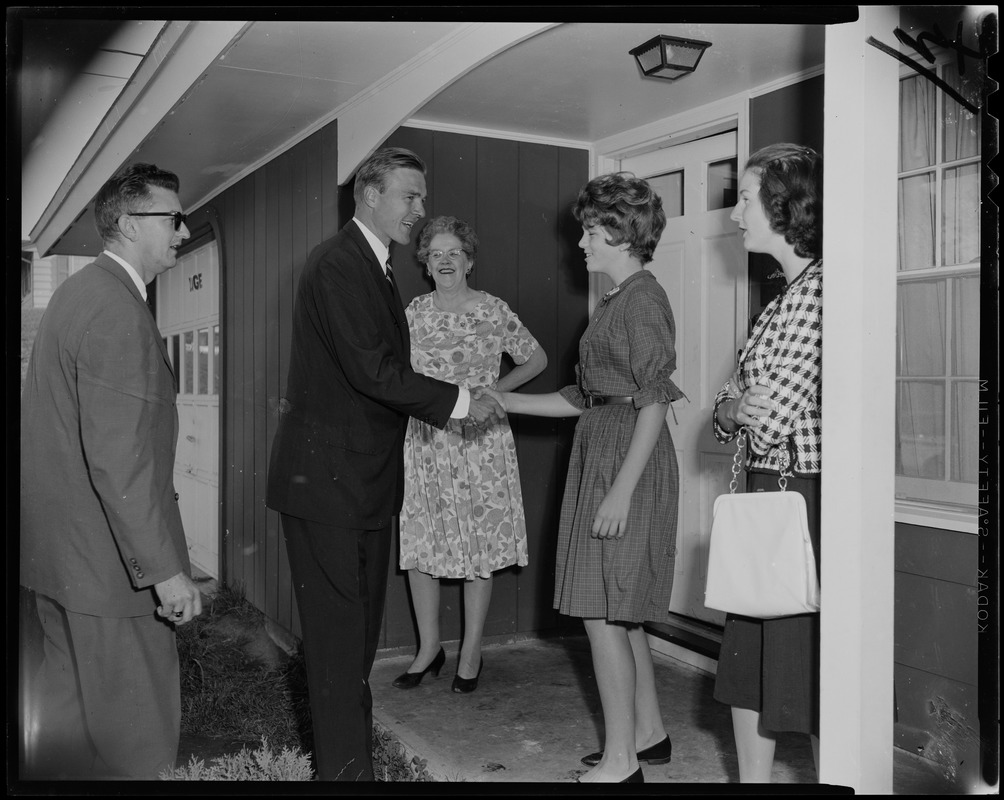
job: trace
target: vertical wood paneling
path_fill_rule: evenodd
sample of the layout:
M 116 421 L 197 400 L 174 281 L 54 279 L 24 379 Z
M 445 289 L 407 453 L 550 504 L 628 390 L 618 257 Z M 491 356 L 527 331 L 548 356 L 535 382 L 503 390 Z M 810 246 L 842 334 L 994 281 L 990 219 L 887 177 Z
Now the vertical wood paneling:
M 321 236 L 314 245 L 335 235 L 342 226 L 342 222 L 338 218 L 339 188 L 337 182 L 337 125 L 328 125 L 317 133 L 320 147 L 319 160 L 315 165 L 320 174 L 322 203 L 321 210 Z
M 558 147 L 520 143 L 518 168 L 520 203 L 518 218 L 518 259 L 521 275 L 526 271 L 530 279 L 519 281 L 518 312 L 528 320 L 539 320 L 534 334 L 549 355 L 559 352 L 557 320 L 558 286 L 558 235 L 562 203 L 559 197 Z M 555 419 L 527 417 L 521 420 L 517 449 L 520 463 L 525 469 L 522 479 L 531 562 L 522 576 L 518 612 L 520 628 L 528 630 L 537 630 L 558 624 L 552 610 L 554 580 L 553 563 L 557 531 L 557 515 L 563 488 L 555 479 L 561 467 L 556 461 L 555 444 L 558 440 L 559 422 Z M 558 390 L 565 382 L 559 372 L 558 359 L 551 359 L 543 377 L 548 391 Z
M 244 425 L 246 400 L 244 386 L 244 379 L 246 360 L 244 354 L 247 339 L 245 334 L 246 294 L 244 289 L 247 278 L 245 271 L 245 233 L 247 229 L 244 213 L 246 190 L 249 180 L 245 179 L 234 188 L 234 248 L 233 273 L 234 279 L 232 290 L 235 296 L 235 315 L 233 323 L 232 376 L 230 383 L 230 393 L 234 411 L 233 418 L 234 456 L 232 466 L 234 503 L 231 530 L 230 564 L 231 572 L 226 578 L 231 583 L 242 586 L 245 580 L 243 555 L 245 522 L 244 513 L 244 476 L 243 461 L 245 449 Z
M 241 431 L 244 443 L 241 465 L 241 472 L 243 488 L 242 499 L 241 555 L 243 584 L 249 600 L 255 600 L 255 579 L 254 564 L 255 542 L 254 447 L 255 411 L 254 390 L 255 366 L 254 269 L 256 224 L 255 219 L 255 189 L 258 178 L 256 173 L 245 180 L 245 198 L 242 215 L 245 262 L 242 269 L 242 291 L 244 307 L 244 326 L 241 334 L 244 340 L 241 388 L 245 398 L 243 406 L 244 414 Z
M 296 285 L 310 251 L 344 224 L 353 207 L 341 201 L 346 189 L 337 186 L 336 126 L 332 124 L 223 193 L 215 202 L 226 247 L 225 339 L 226 357 L 223 525 L 226 582 L 244 587 L 248 599 L 296 636 L 300 629 L 278 515 L 264 506 L 268 458 L 275 429 L 274 409 L 285 388 Z M 476 228 L 482 246 L 471 284 L 507 300 L 546 349 L 551 365 L 526 388 L 530 391 L 552 391 L 571 380 L 567 356 L 584 325 L 587 295 L 584 280 L 569 280 L 567 258 L 577 238 L 560 219 L 588 172 L 585 152 L 402 127 L 387 142 L 414 150 L 428 163 L 430 199 L 426 215 L 450 214 L 467 219 Z M 553 585 L 553 552 L 563 473 L 571 427 L 563 422 L 514 419 L 530 532 L 531 566 L 497 575 L 486 635 L 511 634 L 561 624 L 549 607 Z M 397 569 L 396 540 L 387 599 L 383 646 L 407 646 L 416 640 L 405 575 Z M 404 300 L 433 289 L 414 258 L 414 245 L 392 248 Z M 459 637 L 461 584 L 444 587 L 444 638 Z
M 266 286 L 266 361 L 265 382 L 264 437 L 258 448 L 263 454 L 264 467 L 261 471 L 262 492 L 265 491 L 269 458 L 276 425 L 279 377 L 281 366 L 279 351 L 280 300 L 279 293 L 280 274 L 291 274 L 289 238 L 289 212 L 290 206 L 288 156 L 284 155 L 272 161 L 267 172 L 266 219 L 273 222 L 268 229 L 265 266 Z M 264 600 L 263 609 L 270 618 L 276 618 L 278 607 L 278 564 L 280 545 L 278 513 L 266 508 L 262 499 L 262 513 L 264 517 Z
M 280 398 L 285 394 L 291 338 L 292 320 L 297 284 L 308 254 L 307 225 L 307 200 L 306 177 L 309 167 L 305 147 L 301 146 L 289 151 L 291 196 L 291 257 L 290 272 L 281 275 L 280 286 L 281 301 L 280 306 Z M 289 567 L 288 557 L 284 543 L 279 547 L 278 574 L 279 596 L 277 621 L 296 635 L 300 633 L 298 612 Z
M 515 141 L 485 138 L 478 140 L 477 157 L 477 185 L 476 228 L 479 239 L 479 255 L 471 276 L 473 285 L 503 299 L 516 310 L 520 273 L 518 267 L 518 231 L 512 223 L 517 217 L 519 202 L 519 186 L 517 177 L 518 145 Z M 524 324 L 536 335 L 528 320 L 523 319 Z M 513 419 L 514 426 L 518 424 L 518 419 Z
M 267 317 L 268 287 L 269 241 L 276 219 L 268 214 L 269 195 L 274 187 L 274 159 L 255 173 L 254 194 L 253 317 L 253 328 L 250 332 L 253 340 L 252 363 L 252 395 L 254 399 L 251 448 L 253 456 L 248 462 L 252 472 L 252 546 L 249 554 L 253 576 L 252 585 L 248 587 L 248 596 L 258 608 L 265 609 L 266 562 L 265 481 L 267 467 L 266 424 L 267 412 L 266 393 L 268 358 Z
M 519 203 L 519 184 L 517 179 L 518 145 L 512 141 L 482 138 L 477 140 L 476 173 L 477 195 L 475 201 L 476 230 L 479 238 L 479 255 L 472 274 L 472 285 L 504 300 L 519 315 L 522 311 L 519 305 L 518 235 L 511 221 L 517 219 Z M 515 567 L 496 573 L 485 629 L 489 634 L 514 633 L 519 630 L 517 609 L 519 600 L 519 588 L 527 567 Z M 534 336 L 542 321 L 532 316 L 521 319 Z M 510 421 L 515 438 L 519 439 L 520 418 L 514 416 Z M 510 368 L 509 358 L 503 358 L 500 374 L 504 375 Z M 522 388 L 533 392 L 532 384 Z M 527 482 L 521 473 L 521 486 Z
M 221 304 L 226 308 L 221 323 L 221 335 L 223 342 L 223 378 L 221 404 L 222 460 L 220 467 L 220 487 L 223 517 L 220 528 L 222 533 L 220 575 L 223 580 L 230 581 L 233 562 L 234 478 L 233 474 L 235 431 L 235 411 L 232 391 L 234 358 L 233 354 L 237 300 L 234 274 L 234 230 L 233 195 L 228 190 L 219 200 L 221 236 L 225 243 L 221 256 L 220 270 L 221 276 Z

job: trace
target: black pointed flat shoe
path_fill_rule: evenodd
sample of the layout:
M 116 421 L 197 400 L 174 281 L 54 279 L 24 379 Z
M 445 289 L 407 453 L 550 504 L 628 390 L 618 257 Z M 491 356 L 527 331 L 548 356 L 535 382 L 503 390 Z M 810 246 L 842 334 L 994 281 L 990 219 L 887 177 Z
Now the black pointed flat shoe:
M 671 762 L 672 745 L 668 734 L 665 739 L 649 747 L 637 752 L 636 756 L 639 763 L 643 763 L 651 765 L 661 765 Z M 599 763 L 603 755 L 603 751 L 587 755 L 580 760 L 585 766 L 594 766 Z
M 483 657 L 480 659 L 479 669 L 476 676 L 471 679 L 465 679 L 456 674 L 452 684 L 452 691 L 456 693 L 470 693 L 476 690 L 481 672 L 484 666 Z
M 637 770 L 620 782 L 621 783 L 644 783 L 644 776 L 640 765 Z M 581 779 L 577 777 L 576 782 L 581 784 Z
M 426 673 L 432 672 L 437 678 L 445 662 L 446 658 L 444 649 L 441 647 L 433 661 L 423 670 L 419 672 L 404 672 L 393 681 L 393 686 L 402 689 L 412 689 L 418 687 Z

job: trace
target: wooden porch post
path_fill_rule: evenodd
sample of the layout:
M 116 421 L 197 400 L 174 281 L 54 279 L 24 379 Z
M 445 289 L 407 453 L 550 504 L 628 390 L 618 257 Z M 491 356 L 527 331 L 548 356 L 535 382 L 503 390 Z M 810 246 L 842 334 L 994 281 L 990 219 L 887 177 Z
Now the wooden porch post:
M 897 198 L 898 60 L 867 43 L 870 37 L 896 47 L 894 32 L 899 23 L 897 6 L 860 6 L 860 20 L 827 28 L 825 61 L 823 443 L 822 506 L 821 782 L 852 787 L 857 793 L 891 794 L 893 757 L 894 481 Z

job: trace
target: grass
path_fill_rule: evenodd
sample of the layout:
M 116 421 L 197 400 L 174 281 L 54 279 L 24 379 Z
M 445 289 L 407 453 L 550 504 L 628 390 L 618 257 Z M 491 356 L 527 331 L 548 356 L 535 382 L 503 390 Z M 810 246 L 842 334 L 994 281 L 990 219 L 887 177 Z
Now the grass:
M 274 780 L 305 779 L 304 774 L 298 759 L 313 752 L 304 662 L 301 648 L 289 656 L 266 635 L 263 614 L 245 599 L 242 589 L 222 586 L 213 595 L 205 597 L 203 615 L 176 630 L 182 681 L 182 735 L 224 744 L 232 752 L 217 759 L 216 764 L 190 763 L 186 771 L 172 779 L 213 780 Z M 373 743 L 374 774 L 378 781 L 413 782 L 432 780 L 420 757 L 409 758 L 403 746 L 389 732 L 375 728 Z M 256 752 L 246 749 L 260 744 Z

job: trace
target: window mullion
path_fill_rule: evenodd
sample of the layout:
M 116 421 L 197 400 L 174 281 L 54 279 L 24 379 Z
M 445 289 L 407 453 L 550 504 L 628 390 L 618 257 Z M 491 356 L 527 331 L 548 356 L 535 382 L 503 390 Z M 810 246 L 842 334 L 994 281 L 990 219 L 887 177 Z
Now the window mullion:
M 945 371 L 944 382 L 945 401 L 943 408 L 944 419 L 943 423 L 944 427 L 945 467 L 944 478 L 946 482 L 953 482 L 951 455 L 952 449 L 953 424 L 952 424 L 954 405 L 952 393 L 955 368 L 952 360 L 954 352 L 954 281 L 949 278 L 945 278 L 946 313 L 945 318 L 946 330 L 944 339 L 946 350 L 944 356 Z
M 934 169 L 935 177 L 935 266 L 940 267 L 944 265 L 944 201 L 943 197 L 944 175 L 943 157 L 944 153 L 944 117 L 945 109 L 943 92 L 936 92 L 935 157 Z M 939 66 L 935 67 L 939 77 L 943 76 L 943 69 Z

